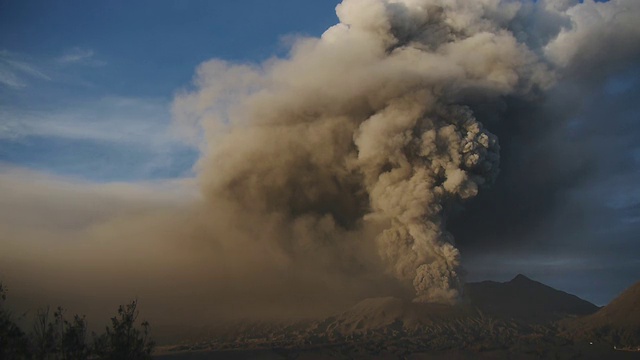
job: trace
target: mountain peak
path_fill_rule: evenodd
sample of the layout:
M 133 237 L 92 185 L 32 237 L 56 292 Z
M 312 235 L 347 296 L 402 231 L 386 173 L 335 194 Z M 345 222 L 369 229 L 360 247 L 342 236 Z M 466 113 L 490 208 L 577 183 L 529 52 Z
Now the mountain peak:
M 509 282 L 513 283 L 516 282 L 532 282 L 534 281 L 522 274 L 518 274 Z

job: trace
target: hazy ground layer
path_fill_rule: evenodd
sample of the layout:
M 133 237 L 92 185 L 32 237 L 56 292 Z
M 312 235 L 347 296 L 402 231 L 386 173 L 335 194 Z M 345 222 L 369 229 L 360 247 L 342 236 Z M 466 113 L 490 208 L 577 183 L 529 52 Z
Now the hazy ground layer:
M 630 316 L 615 317 L 610 314 L 630 314 L 637 312 L 638 284 L 627 290 L 610 304 L 602 309 L 575 296 L 552 288 L 519 274 L 513 280 L 504 283 L 488 282 L 468 284 L 468 297 L 456 305 L 430 304 L 417 303 L 392 297 L 365 299 L 343 312 L 323 319 L 281 323 L 236 323 L 209 329 L 207 333 L 178 345 L 158 348 L 157 359 L 293 359 L 321 359 L 326 358 L 349 359 L 359 358 L 402 359 L 577 359 L 627 359 L 640 358 L 640 352 L 622 350 L 636 349 L 640 343 L 638 323 Z M 595 331 L 583 331 L 586 323 L 593 323 L 592 319 L 598 319 L 599 327 L 592 327 Z
M 440 359 L 538 359 L 542 358 L 565 359 L 640 359 L 640 352 L 616 351 L 607 346 L 582 344 L 566 346 L 543 348 L 527 352 L 519 352 L 511 350 L 492 350 L 488 351 L 454 350 L 423 352 L 404 354 L 389 352 L 383 350 L 374 354 L 368 354 L 358 349 L 346 349 L 338 346 L 332 347 L 301 349 L 236 350 L 191 352 L 156 355 L 155 360 L 166 360 L 241 359 L 322 359 L 330 358 L 339 359 L 410 359 L 414 360 L 423 359 L 435 360 Z M 385 344 L 380 344 L 383 348 Z

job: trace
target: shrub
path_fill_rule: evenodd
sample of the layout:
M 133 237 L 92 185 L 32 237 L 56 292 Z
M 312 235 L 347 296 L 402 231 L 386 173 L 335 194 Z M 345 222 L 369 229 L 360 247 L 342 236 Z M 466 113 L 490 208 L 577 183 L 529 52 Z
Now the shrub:
M 29 357 L 28 344 L 27 338 L 23 331 L 18 327 L 13 318 L 13 314 L 4 307 L 7 292 L 6 288 L 0 281 L 0 359 L 23 359 Z
M 149 323 L 145 321 L 141 323 L 142 330 L 135 328 L 135 323 L 139 314 L 137 307 L 137 299 L 124 306 L 122 304 L 118 309 L 118 315 L 111 319 L 111 328 L 107 327 L 105 334 L 99 336 L 95 336 L 94 345 L 96 353 L 100 359 L 111 360 L 127 360 L 150 359 L 154 344 L 149 338 Z
M 74 315 L 73 320 L 69 321 L 64 318 L 64 309 L 58 307 L 54 313 L 52 322 L 50 319 L 50 309 L 48 308 L 39 310 L 36 315 L 31 338 L 32 348 L 32 352 L 36 359 L 84 360 L 90 356 L 91 352 L 86 340 L 87 325 L 84 316 Z
M 117 315 L 111 319 L 111 327 L 106 327 L 106 333 L 99 335 L 93 334 L 94 341 L 91 345 L 87 341 L 87 323 L 84 316 L 74 315 L 71 320 L 65 319 L 64 310 L 60 306 L 55 310 L 52 318 L 50 308 L 44 308 L 37 311 L 29 338 L 20 328 L 13 319 L 12 313 L 5 309 L 6 289 L 0 281 L 0 359 L 78 360 L 94 359 L 115 360 L 128 360 L 151 359 L 154 343 L 149 337 L 149 323 L 145 321 L 140 324 L 140 330 L 135 326 L 139 313 L 137 309 L 137 299 L 126 305 L 119 306 Z
M 73 320 L 70 322 L 63 320 L 64 331 L 63 331 L 62 336 L 59 342 L 62 355 L 64 359 L 71 360 L 80 360 L 87 359 L 91 352 L 89 347 L 86 342 L 87 324 L 84 316 L 74 315 Z

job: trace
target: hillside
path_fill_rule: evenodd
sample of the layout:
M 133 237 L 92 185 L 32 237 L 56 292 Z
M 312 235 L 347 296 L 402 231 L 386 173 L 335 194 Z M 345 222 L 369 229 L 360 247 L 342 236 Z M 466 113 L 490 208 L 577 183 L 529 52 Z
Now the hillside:
M 609 304 L 596 313 L 584 320 L 593 325 L 606 325 L 629 328 L 640 327 L 640 281 L 626 290 Z
M 371 298 L 363 300 L 346 311 L 318 322 L 314 329 L 330 333 L 335 333 L 347 335 L 371 333 L 381 329 L 394 329 L 409 332 L 415 332 L 424 327 L 465 319 L 478 315 L 476 311 L 467 306 L 454 306 L 439 304 L 419 304 L 393 297 L 385 297 L 383 298 Z
M 306 354 L 314 358 L 406 358 L 411 354 L 427 354 L 425 358 L 454 357 L 463 359 L 488 358 L 621 358 L 635 358 L 636 353 L 615 351 L 612 346 L 620 333 L 616 330 L 602 335 L 594 345 L 589 344 L 598 333 L 584 333 L 576 318 L 599 329 L 601 323 L 610 327 L 625 326 L 634 330 L 635 320 L 628 320 L 638 315 L 638 297 L 640 286 L 636 286 L 626 292 L 608 306 L 600 310 L 594 305 L 573 295 L 552 288 L 519 274 L 513 280 L 503 283 L 488 281 L 466 285 L 466 300 L 456 305 L 424 304 L 394 297 L 367 298 L 342 312 L 326 318 L 278 324 L 268 323 L 245 323 L 229 324 L 218 331 L 219 336 L 211 336 L 198 342 L 165 348 L 163 358 L 182 359 L 181 355 L 199 351 L 203 354 L 215 354 L 215 358 L 241 358 L 268 354 L 274 358 L 305 358 Z M 624 343 L 631 343 L 632 337 L 626 336 Z
M 559 320 L 568 316 L 581 316 L 593 314 L 599 310 L 597 306 L 574 295 L 558 290 L 519 274 L 510 281 L 503 283 L 487 281 L 465 284 L 465 295 L 470 305 L 478 308 L 483 312 L 502 319 L 515 319 L 531 323 L 543 323 Z
M 573 320 L 568 320 L 563 322 L 564 332 L 570 337 L 577 339 L 603 341 L 625 347 L 635 347 L 640 346 L 640 281 L 626 290 L 609 304 L 594 314 L 581 318 Z

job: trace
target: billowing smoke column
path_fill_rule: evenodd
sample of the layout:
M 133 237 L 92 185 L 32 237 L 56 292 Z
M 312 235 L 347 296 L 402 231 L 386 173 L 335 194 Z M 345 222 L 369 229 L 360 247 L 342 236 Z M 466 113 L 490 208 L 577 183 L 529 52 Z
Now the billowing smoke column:
M 447 300 L 456 298 L 460 284 L 456 270 L 459 265 L 459 255 L 452 238 L 443 227 L 446 204 L 475 196 L 480 186 L 492 181 L 498 172 L 499 150 L 495 136 L 482 129 L 482 125 L 474 119 L 469 109 L 453 105 L 444 106 L 431 104 L 426 99 L 409 97 L 395 100 L 361 124 L 354 138 L 357 150 L 357 170 L 364 175 L 364 186 L 369 196 L 371 211 L 366 218 L 390 219 L 390 226 L 377 237 L 380 253 L 393 273 L 400 279 L 412 279 L 419 300 Z
M 196 79 L 197 91 L 178 96 L 174 110 L 178 119 L 204 128 L 204 155 L 198 167 L 205 194 L 214 206 L 227 206 L 248 219 L 246 225 L 279 235 L 281 246 L 293 254 L 303 252 L 311 259 L 321 246 L 351 249 L 348 242 L 364 237 L 376 244 L 377 252 L 388 273 L 415 287 L 417 301 L 453 302 L 460 295 L 459 253 L 445 223 L 450 208 L 475 196 L 485 186 L 492 184 L 499 171 L 499 147 L 497 138 L 477 120 L 472 109 L 478 104 L 499 104 L 506 96 L 533 98 L 554 83 L 558 68 L 571 62 L 577 48 L 569 52 L 557 43 L 573 36 L 565 29 L 555 43 L 550 43 L 564 26 L 571 25 L 571 7 L 578 1 L 548 1 L 528 2 L 489 0 L 345 0 L 336 8 L 340 23 L 328 29 L 320 38 L 297 39 L 288 58 L 267 60 L 262 66 L 234 65 L 215 60 L 201 65 Z M 346 261 L 358 261 L 357 254 Z

